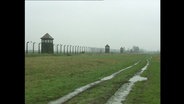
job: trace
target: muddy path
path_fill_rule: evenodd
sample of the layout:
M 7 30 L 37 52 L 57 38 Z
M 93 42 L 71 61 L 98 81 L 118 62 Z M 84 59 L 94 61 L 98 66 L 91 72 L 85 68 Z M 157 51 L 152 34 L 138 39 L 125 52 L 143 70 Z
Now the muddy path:
M 147 60 L 147 64 L 142 68 L 140 72 L 136 73 L 133 77 L 129 79 L 129 82 L 122 85 L 115 93 L 106 103 L 107 104 L 123 104 L 122 102 L 125 100 L 127 95 L 128 95 L 132 88 L 134 84 L 138 81 L 143 81 L 148 79 L 144 77 L 139 76 L 145 71 L 143 70 L 146 70 L 149 64 L 149 60 Z
M 58 99 L 57 99 L 54 101 L 49 102 L 48 104 L 61 104 L 67 101 L 75 96 L 88 89 L 102 82 L 109 80 L 113 78 L 117 75 L 123 71 L 132 67 L 138 64 L 140 61 L 137 62 L 130 66 L 120 70 L 110 75 L 99 80 L 88 84 L 84 86 L 80 87 L 76 89 L 72 92 Z

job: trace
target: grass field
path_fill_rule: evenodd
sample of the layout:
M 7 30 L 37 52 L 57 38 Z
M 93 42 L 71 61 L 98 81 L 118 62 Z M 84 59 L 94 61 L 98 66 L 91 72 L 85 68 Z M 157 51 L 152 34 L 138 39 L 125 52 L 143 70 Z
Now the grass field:
M 149 67 L 148 66 L 148 70 L 145 70 L 142 75 L 143 77 L 147 77 L 149 79 L 146 81 L 137 82 L 133 88 L 131 92 L 128 96 L 124 104 L 160 104 L 160 56 L 153 56 L 153 57 L 150 63 L 151 63 Z
M 138 60 L 142 60 L 136 67 L 132 67 L 131 70 L 127 70 L 119 75 L 113 79 L 109 81 L 104 82 L 88 90 L 76 97 L 65 103 L 76 104 L 76 103 L 80 104 L 84 104 L 88 103 L 95 104 L 100 104 L 97 102 L 105 102 L 120 86 L 122 84 L 126 82 L 128 78 L 129 78 L 142 67 L 144 66 L 146 62 L 145 59 L 151 55 L 131 54 L 132 55 L 124 54 L 114 54 L 108 55 L 104 54 L 100 55 L 88 55 L 82 54 L 84 55 L 77 55 L 73 56 L 43 55 L 44 56 L 37 55 L 25 56 L 25 104 L 47 104 L 48 102 L 56 99 L 67 94 L 77 88 L 100 79 L 113 73 L 121 69 L 131 65 L 138 61 Z M 148 75 L 148 73 L 152 76 L 151 72 L 144 72 L 144 76 Z M 153 65 L 153 69 L 160 67 Z M 158 83 L 157 80 L 153 79 L 154 83 Z M 156 88 L 160 91 L 158 87 L 152 87 Z M 150 84 L 151 87 L 152 83 L 151 80 Z M 134 102 L 130 104 L 135 104 Z
M 139 64 L 134 67 L 131 68 L 122 72 L 114 78 L 108 81 L 101 83 L 98 85 L 97 85 L 93 88 L 86 91 L 78 96 L 77 96 L 69 101 L 64 104 L 102 104 L 106 103 L 106 102 L 117 90 L 122 84 L 127 83 L 129 79 L 133 76 L 134 76 L 134 73 L 138 72 L 141 68 L 145 66 L 146 62 L 145 60 L 142 60 Z

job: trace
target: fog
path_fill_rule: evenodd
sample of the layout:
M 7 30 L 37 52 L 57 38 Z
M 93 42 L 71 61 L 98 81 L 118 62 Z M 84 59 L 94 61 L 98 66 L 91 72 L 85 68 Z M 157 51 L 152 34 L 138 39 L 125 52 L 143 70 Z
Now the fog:
M 103 48 L 107 44 L 114 49 L 118 49 L 121 47 L 125 47 L 125 49 L 129 49 L 133 46 L 137 46 L 142 49 L 150 51 L 156 51 L 160 50 L 160 0 L 118 0 L 90 1 L 74 1 L 76 0 L 70 1 L 65 0 L 59 1 L 46 0 L 48 1 L 25 1 L 25 42 L 32 41 L 37 43 L 41 42 L 41 38 L 44 34 L 49 33 L 54 39 L 54 44 L 63 44 L 84 46 L 95 47 L 99 47 Z

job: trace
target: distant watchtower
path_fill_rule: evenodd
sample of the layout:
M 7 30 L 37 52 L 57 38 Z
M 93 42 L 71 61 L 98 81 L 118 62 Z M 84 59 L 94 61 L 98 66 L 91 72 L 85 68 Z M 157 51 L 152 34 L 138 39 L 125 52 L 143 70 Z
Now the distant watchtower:
M 123 53 L 124 49 L 122 46 L 120 49 L 120 53 Z
M 53 39 L 47 32 L 42 38 L 41 36 L 41 53 L 53 53 L 53 41 L 54 37 Z
M 105 53 L 109 53 L 110 51 L 110 46 L 107 44 L 105 47 Z

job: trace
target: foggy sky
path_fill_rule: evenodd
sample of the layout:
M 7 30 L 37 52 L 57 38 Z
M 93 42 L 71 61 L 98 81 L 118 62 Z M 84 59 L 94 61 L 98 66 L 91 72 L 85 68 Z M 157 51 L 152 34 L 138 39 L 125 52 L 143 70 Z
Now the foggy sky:
M 99 47 L 103 48 L 108 43 L 112 49 L 118 49 L 121 47 L 125 47 L 125 49 L 132 48 L 132 46 L 139 46 L 139 48 L 144 49 L 150 51 L 155 51 L 160 50 L 160 0 L 105 0 L 103 1 L 25 1 L 25 41 L 33 41 L 37 43 L 41 42 L 41 38 L 44 34 L 49 33 L 54 39 L 54 44 L 61 44 L 74 45 L 94 47 Z

